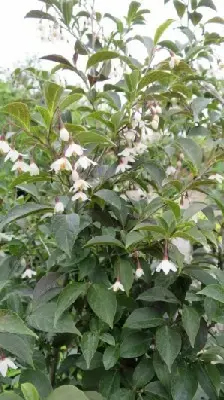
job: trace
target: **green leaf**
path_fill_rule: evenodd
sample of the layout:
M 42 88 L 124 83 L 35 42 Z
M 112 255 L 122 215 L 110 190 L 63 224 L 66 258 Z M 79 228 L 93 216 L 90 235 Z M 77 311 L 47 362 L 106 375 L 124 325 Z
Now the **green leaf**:
M 115 346 L 115 342 L 114 338 L 111 334 L 107 333 L 105 333 L 101 335 L 100 338 L 103 342 L 109 344 L 111 346 Z
M 215 365 L 199 365 L 201 364 L 197 365 L 197 371 L 199 383 L 202 388 L 207 395 L 208 395 L 209 399 L 213 400 L 217 400 L 218 398 L 220 387 L 221 382 L 220 378 L 220 374 L 218 370 Z
M 48 400 L 88 400 L 88 397 L 80 390 L 74 386 L 72 385 L 64 385 L 54 390 L 47 399 Z
M 127 17 L 127 23 L 130 25 L 132 23 L 136 16 L 136 14 L 138 11 L 141 5 L 141 3 L 137 1 L 132 1 L 129 6 Z
M 33 10 L 29 11 L 26 15 L 25 18 L 35 18 L 40 20 L 45 19 L 55 22 L 56 21 L 54 17 L 50 14 L 42 11 L 40 10 Z
M 171 376 L 167 366 L 161 358 L 158 352 L 156 350 L 153 355 L 153 364 L 157 377 L 164 387 L 169 388 L 170 386 L 170 378 Z
M 33 362 L 32 355 L 33 351 L 32 344 L 25 336 L 20 336 L 15 334 L 7 333 L 0 333 L 0 344 L 1 348 L 11 353 L 21 360 L 21 361 L 33 366 Z
M 203 16 L 202 14 L 195 11 L 191 13 L 189 13 L 189 17 L 195 27 L 200 22 Z
M 0 108 L 0 112 L 8 114 L 13 118 L 15 119 L 18 124 L 18 126 L 24 129 L 29 131 L 30 129 L 30 117 L 29 110 L 26 104 L 24 104 L 19 102 L 16 102 L 8 104 L 5 106 Z
M 107 203 L 111 205 L 119 210 L 121 209 L 121 202 L 120 198 L 114 191 L 105 189 L 103 189 L 96 192 L 95 195 L 96 196 L 102 199 Z
M 79 283 L 75 282 L 66 286 L 62 292 L 60 294 L 57 303 L 57 308 L 55 314 L 54 324 L 57 324 L 58 319 L 59 319 L 64 312 L 74 303 L 79 296 L 83 296 L 86 294 L 87 290 L 87 284 L 83 283 Z
M 82 353 L 87 364 L 87 368 L 89 369 L 91 361 L 97 349 L 99 342 L 99 337 L 97 334 L 90 332 L 85 332 L 82 337 L 81 342 L 81 347 Z
M 209 136 L 210 133 L 208 129 L 202 126 L 196 126 L 190 130 L 188 134 L 190 136 Z
M 210 285 L 209 285 L 199 292 L 197 294 L 205 295 L 205 296 L 213 299 L 219 301 L 219 302 L 224 303 L 224 287 L 220 285 L 216 284 L 212 284 Z
M 12 392 L 3 392 L 5 393 L 1 393 L 0 396 L 0 400 L 24 400 L 21 397 L 16 394 Z
M 55 83 L 51 82 L 47 82 L 45 85 L 45 98 L 48 109 L 51 116 L 53 116 L 54 112 L 55 112 L 60 100 L 61 96 L 63 92 L 63 88 Z
M 193 112 L 194 117 L 194 121 L 197 122 L 199 121 L 199 115 L 207 106 L 211 101 L 212 100 L 208 98 L 198 97 L 194 99 L 193 100 L 191 104 L 191 108 Z
M 131 329 L 138 329 L 138 330 L 152 327 L 156 327 L 162 325 L 164 322 L 162 317 L 160 313 L 152 308 L 150 308 L 144 307 L 146 308 L 141 308 L 134 310 L 130 316 L 127 319 L 125 323 L 124 327 Z
M 110 400 L 135 400 L 135 395 L 132 390 L 124 389 L 120 389 L 114 393 L 110 398 Z
M 105 398 L 106 399 L 111 399 L 112 394 L 114 394 L 120 387 L 120 376 L 119 371 L 115 370 L 113 371 L 107 371 L 102 375 L 99 386 L 100 391 Z
M 85 246 L 86 247 L 94 246 L 98 245 L 117 246 L 123 248 L 124 248 L 124 245 L 118 240 L 114 238 L 113 237 L 108 235 L 103 235 L 105 236 L 96 236 L 89 240 Z
M 159 353 L 162 359 L 164 360 L 168 367 L 168 368 L 170 372 L 174 361 L 179 353 L 181 348 L 181 337 L 180 335 L 175 329 L 168 326 L 164 326 L 159 328 L 158 328 L 156 332 L 156 346 Z
M 146 301 L 151 302 L 159 301 L 171 303 L 178 303 L 178 299 L 174 296 L 172 292 L 167 289 L 163 287 L 156 286 L 156 287 L 146 290 L 146 291 L 139 295 L 138 300 Z
M 89 400 L 106 400 L 106 399 L 102 397 L 100 393 L 93 391 L 95 392 L 91 391 L 87 391 L 86 393 L 85 391 L 85 394 Z
M 134 229 L 137 230 L 143 230 L 160 233 L 160 234 L 164 236 L 166 235 L 166 231 L 163 227 L 156 225 L 151 225 L 147 223 L 141 223 L 137 225 L 136 225 Z
M 31 214 L 36 213 L 40 211 L 44 211 L 44 212 L 52 210 L 52 207 L 35 203 L 29 203 L 31 202 L 28 203 L 21 206 L 20 205 L 16 206 L 9 211 L 7 215 L 3 218 L 0 224 L 0 231 L 8 224 L 18 219 L 23 218 Z
M 182 320 L 183 326 L 189 338 L 192 347 L 194 347 L 195 341 L 195 339 L 198 333 L 200 325 L 200 317 L 198 313 L 193 307 L 184 305 L 183 307 L 182 316 Z
M 215 5 L 213 1 L 211 0 L 200 0 L 198 4 L 198 7 L 208 7 L 216 11 L 217 10 Z
M 145 357 L 143 357 L 136 367 L 133 376 L 133 384 L 135 389 L 140 389 L 144 387 L 145 385 L 151 381 L 155 374 L 155 372 L 153 366 L 152 360 Z
M 155 381 L 150 383 L 143 389 L 147 392 L 151 393 L 151 394 L 156 396 L 155 398 L 158 399 L 158 398 L 161 399 L 167 400 L 168 396 L 167 393 L 164 388 L 159 381 Z M 153 398 L 155 397 L 149 397 L 151 398 L 155 399 Z
M 108 288 L 102 285 L 98 284 L 93 284 L 90 288 L 87 295 L 87 299 L 88 303 L 96 315 L 106 323 L 112 328 L 113 326 L 114 317 L 117 309 L 117 302 L 115 294 L 111 291 L 108 290 Z
M 76 214 L 64 214 L 60 215 L 55 215 L 52 220 L 52 232 L 56 240 L 56 242 L 59 248 L 63 251 L 69 256 L 71 255 L 71 252 L 79 231 L 80 217 Z
M 64 314 L 62 316 L 58 321 L 56 325 L 54 325 L 54 320 L 55 314 L 57 307 L 56 303 L 52 302 L 48 303 L 40 306 L 33 311 L 33 313 L 28 316 L 27 320 L 28 324 L 34 328 L 34 329 L 38 330 L 52 334 L 59 333 L 72 333 L 80 336 L 80 333 L 76 327 L 72 316 L 70 313 Z
M 22 319 L 15 313 L 10 310 L 5 310 L 1 309 L 0 312 L 0 332 L 3 332 L 15 334 L 28 335 L 36 337 L 35 333 L 30 330 L 24 323 Z
M 82 145 L 95 144 L 99 146 L 105 147 L 106 146 L 114 146 L 113 142 L 108 138 L 110 137 L 104 136 L 94 131 L 88 131 L 82 130 L 81 132 L 77 132 L 77 128 L 74 136 L 76 140 Z M 69 124 L 65 124 L 66 128 L 69 130 L 75 125 Z
M 180 146 L 184 153 L 186 157 L 193 165 L 194 166 L 196 166 L 198 170 L 200 169 L 202 160 L 202 150 L 201 148 L 196 142 L 189 138 L 180 138 L 177 140 L 177 144 Z
M 128 335 L 126 334 L 121 344 L 120 349 L 120 356 L 124 358 L 133 358 L 138 357 L 146 353 L 148 350 L 150 346 L 151 342 L 151 335 L 147 333 L 137 332 L 135 332 Z
M 224 24 L 224 18 L 220 17 L 216 17 L 209 19 L 206 23 L 206 24 L 209 23 L 213 23 Z
M 166 30 L 175 20 L 173 19 L 168 19 L 160 25 L 157 29 L 154 37 L 154 44 L 157 44 L 163 34 Z
M 195 372 L 189 366 L 185 365 L 181 366 L 179 366 L 176 368 L 174 373 L 172 373 L 171 388 L 171 392 L 173 400 L 192 400 L 196 392 L 198 387 L 198 383 L 197 378 Z
M 36 370 L 32 369 L 27 369 L 22 371 L 20 378 L 20 384 L 26 383 L 28 382 L 32 384 L 37 390 L 41 398 L 44 399 L 49 395 L 52 390 L 52 388 L 48 377 L 41 371 L 37 369 Z
M 180 19 L 181 18 L 182 18 L 184 14 L 186 9 L 186 5 L 182 3 L 182 2 L 178 0 L 174 0 L 174 5 L 176 9 L 177 13 Z
M 66 1 L 64 2 L 63 0 L 62 7 L 63 16 L 65 24 L 65 25 L 69 26 L 70 23 L 72 18 L 73 4 L 73 2 L 71 1 Z
M 167 71 L 155 70 L 154 71 L 150 71 L 140 80 L 138 88 L 140 90 L 152 83 L 157 82 L 162 83 L 171 81 L 176 77 L 171 73 Z
M 21 385 L 21 389 L 24 396 L 25 400 L 39 400 L 39 395 L 37 391 L 37 390 L 33 384 L 26 382 L 28 383 L 24 383 Z
M 87 68 L 89 68 L 95 65 L 100 62 L 117 58 L 121 57 L 119 56 L 121 55 L 117 52 L 113 51 L 109 51 L 103 50 L 104 51 L 99 51 L 91 56 L 90 57 L 88 60 L 87 64 Z
M 134 280 L 133 267 L 132 262 L 131 264 L 130 260 L 123 259 L 119 259 L 118 265 L 118 269 L 121 282 L 122 283 L 127 294 L 128 295 L 131 288 Z
M 65 98 L 60 102 L 59 107 L 60 111 L 62 111 L 69 107 L 71 105 L 77 102 L 83 97 L 83 94 L 81 93 L 73 93 L 75 94 L 71 94 Z
M 104 352 L 102 361 L 103 361 L 104 366 L 105 370 L 108 370 L 114 367 L 119 358 L 119 348 L 116 346 L 110 346 L 112 347 L 107 347 Z

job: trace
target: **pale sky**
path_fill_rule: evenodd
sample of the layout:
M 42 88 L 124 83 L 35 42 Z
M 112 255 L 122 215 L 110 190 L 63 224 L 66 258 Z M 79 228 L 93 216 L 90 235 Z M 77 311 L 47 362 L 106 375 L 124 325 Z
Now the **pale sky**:
M 37 0 L 7 0 L 1 5 L 0 22 L 0 30 L 1 52 L 0 69 L 10 68 L 11 69 L 17 66 L 18 62 L 23 62 L 26 58 L 39 57 L 48 54 L 61 54 L 68 58 L 71 58 L 74 43 L 67 44 L 63 42 L 48 43 L 40 41 L 40 33 L 37 29 L 38 25 L 35 19 L 24 19 L 25 14 L 32 9 L 39 9 L 44 4 Z M 138 27 L 136 33 L 151 36 L 154 34 L 156 27 L 168 18 L 176 18 L 176 14 L 170 3 L 164 7 L 164 0 L 142 0 L 142 7 L 151 9 L 151 13 L 147 17 L 148 24 L 142 27 Z M 103 13 L 109 12 L 119 17 L 124 16 L 131 0 L 96 0 L 96 9 Z M 218 10 L 218 15 L 224 17 L 224 0 L 214 0 Z M 212 18 L 216 13 L 207 8 L 201 9 L 206 18 Z M 135 50 L 137 54 L 131 54 L 137 59 L 142 47 L 136 46 Z M 211 31 L 218 29 L 218 25 L 213 24 Z M 221 28 L 223 33 L 223 27 L 219 27 L 219 32 Z

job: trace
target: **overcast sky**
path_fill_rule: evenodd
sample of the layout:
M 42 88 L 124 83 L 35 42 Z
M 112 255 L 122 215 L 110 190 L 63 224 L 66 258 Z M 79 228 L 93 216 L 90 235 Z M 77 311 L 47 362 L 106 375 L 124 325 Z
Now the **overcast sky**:
M 0 31 L 1 51 L 0 68 L 12 68 L 17 66 L 18 62 L 22 63 L 25 59 L 54 53 L 63 55 L 69 58 L 72 53 L 73 45 L 61 42 L 51 43 L 43 43 L 40 39 L 40 33 L 37 29 L 38 25 L 35 20 L 29 19 L 24 19 L 24 15 L 31 9 L 39 9 L 43 3 L 37 0 L 8 0 L 3 2 L 0 15 Z M 147 36 L 152 36 L 157 26 L 168 18 L 176 18 L 176 14 L 172 6 L 168 4 L 164 8 L 164 0 L 142 0 L 142 6 L 151 10 L 151 14 L 147 17 L 149 22 L 146 26 L 137 28 L 139 34 L 143 34 Z M 108 12 L 120 17 L 126 13 L 130 0 L 96 0 L 96 8 L 103 13 Z M 217 6 L 218 10 L 218 15 L 224 17 L 224 0 L 213 0 Z M 200 10 L 209 18 L 215 15 L 214 11 L 204 8 Z M 138 58 L 138 53 L 139 49 L 136 45 L 136 53 L 133 57 Z M 217 25 L 213 25 L 213 31 L 219 27 Z

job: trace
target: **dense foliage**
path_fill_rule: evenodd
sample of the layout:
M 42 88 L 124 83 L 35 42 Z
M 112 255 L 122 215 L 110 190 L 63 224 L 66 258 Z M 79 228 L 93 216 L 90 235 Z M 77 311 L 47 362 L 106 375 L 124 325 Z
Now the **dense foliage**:
M 0 271 L 0 368 L 1 400 L 106 400 L 175 400 L 224 399 L 224 275 L 223 268 L 224 224 L 223 181 L 224 177 L 223 106 L 222 84 L 217 78 L 222 66 L 216 54 L 223 39 L 215 30 L 224 20 L 216 15 L 215 0 L 168 0 L 176 8 L 177 20 L 169 19 L 158 27 L 153 38 L 136 35 L 135 26 L 150 21 L 149 10 L 142 9 L 140 2 L 131 1 L 125 19 L 119 19 L 109 14 L 102 15 L 91 1 L 41 0 L 40 9 L 30 11 L 26 17 L 40 19 L 40 30 L 48 29 L 52 36 L 68 35 L 71 45 L 71 61 L 58 54 L 44 55 L 44 59 L 55 62 L 52 74 L 29 68 L 37 88 L 26 93 L 26 101 L 15 101 L 1 107 L 0 112 L 8 125 L 0 139 L 1 162 Z M 53 76 L 61 70 L 69 70 L 77 79 L 77 85 L 59 86 Z M 146 53 L 143 62 L 135 59 L 132 43 Z M 177 33 L 177 41 L 167 39 L 172 26 Z M 202 18 L 206 6 L 215 16 L 209 19 Z M 104 31 L 109 19 L 112 25 L 109 34 Z

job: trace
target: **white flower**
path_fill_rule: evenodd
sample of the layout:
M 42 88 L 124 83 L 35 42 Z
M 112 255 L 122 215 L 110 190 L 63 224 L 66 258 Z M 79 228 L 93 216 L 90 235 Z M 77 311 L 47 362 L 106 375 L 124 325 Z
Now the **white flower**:
M 13 162 L 17 161 L 18 158 L 20 154 L 19 153 L 17 150 L 10 148 L 10 149 L 4 160 L 5 162 L 9 160 Z
M 155 111 L 157 114 L 161 114 L 162 113 L 162 109 L 158 104 L 155 109 Z
M 7 372 L 9 368 L 16 369 L 18 368 L 15 364 L 10 358 L 6 357 L 0 359 L 0 372 L 3 377 L 6 377 L 7 373 Z
M 58 200 L 57 199 L 55 205 L 54 209 L 54 213 L 63 213 L 64 211 L 64 206 L 62 202 Z
M 163 259 L 156 268 L 156 272 L 158 272 L 162 271 L 167 275 L 170 271 L 177 272 L 177 268 L 175 264 L 167 259 Z
M 10 151 L 10 147 L 7 141 L 5 141 L 1 136 L 0 141 L 0 152 L 4 154 L 6 154 Z
M 166 170 L 166 174 L 167 176 L 171 176 L 175 175 L 176 171 L 176 168 L 171 165 L 169 166 L 168 166 Z
M 222 175 L 218 174 L 213 174 L 215 175 L 211 175 L 209 178 L 209 179 L 214 180 L 218 183 L 221 184 L 223 182 L 224 178 Z
M 118 280 L 108 289 L 111 290 L 111 289 L 115 292 L 116 292 L 120 290 L 123 291 L 125 291 L 123 284 L 120 284 L 122 283 Z
M 135 272 L 135 276 L 137 279 L 142 277 L 144 274 L 144 270 L 140 267 L 138 267 Z
M 31 176 L 35 176 L 39 175 L 39 171 L 40 172 L 38 167 L 34 161 L 33 160 L 30 164 L 30 171 L 29 171 Z
M 72 171 L 72 180 L 75 181 L 79 180 L 79 176 L 78 172 L 74 169 Z
M 141 155 L 142 154 L 146 151 L 147 151 L 148 148 L 147 147 L 144 143 L 139 142 L 134 146 L 134 150 L 136 155 L 139 154 Z
M 126 191 L 126 196 L 127 194 L 128 199 L 135 201 L 139 201 L 146 198 L 147 197 L 143 190 L 139 188 L 135 190 L 130 190 Z
M 69 141 L 70 136 L 69 133 L 65 127 L 63 126 L 60 130 L 60 138 L 61 140 L 66 142 Z
M 155 130 L 157 130 L 159 126 L 159 115 L 155 114 L 153 117 L 153 119 L 151 123 L 152 128 Z
M 127 141 L 129 141 L 133 142 L 135 140 L 136 132 L 134 130 L 130 129 L 131 130 L 126 130 L 128 131 L 124 132 L 124 135 Z
M 11 170 L 13 171 L 24 172 L 29 172 L 30 170 L 30 166 L 26 163 L 23 161 L 19 159 L 20 160 L 16 161 Z
M 120 161 L 120 164 L 117 166 L 116 171 L 115 173 L 118 174 L 120 172 L 124 172 L 128 169 L 132 168 L 130 164 L 129 166 L 128 163 L 127 157 L 122 157 Z
M 77 192 L 72 198 L 72 202 L 73 201 L 79 200 L 83 202 L 88 200 L 88 198 L 86 194 L 80 191 L 81 192 Z
M 70 157 L 75 154 L 75 155 L 82 156 L 85 149 L 80 146 L 80 145 L 73 143 L 71 143 L 68 147 L 66 151 L 65 150 L 65 155 L 66 157 Z
M 86 182 L 86 181 L 82 179 L 79 179 L 76 181 L 75 182 L 70 190 L 75 192 L 79 191 L 83 191 L 87 190 L 90 186 L 90 184 Z
M 175 65 L 175 61 L 173 56 L 171 56 L 171 58 L 169 62 L 169 65 L 170 69 L 174 69 Z
M 65 170 L 67 171 L 72 170 L 72 167 L 70 163 L 66 158 L 67 157 L 63 157 L 55 161 L 51 164 L 51 170 L 53 170 L 57 173 L 61 171 L 61 170 Z
M 171 56 L 171 58 L 169 62 L 169 66 L 172 70 L 175 66 L 178 66 L 181 60 L 181 58 L 173 53 Z
M 122 152 L 118 153 L 118 156 L 126 157 L 130 157 L 129 156 L 134 154 L 135 153 L 134 148 L 125 148 Z
M 30 279 L 34 276 L 36 276 L 36 271 L 33 270 L 29 268 L 27 268 L 24 272 L 21 277 L 22 277 L 22 279 L 28 278 Z
M 140 112 L 139 111 L 135 111 L 132 122 L 132 127 L 133 129 L 136 128 L 141 121 L 142 117 Z
M 87 157 L 85 156 L 81 156 L 78 160 L 75 165 L 75 168 L 81 167 L 79 168 L 87 169 L 90 165 L 94 165 L 94 166 L 98 164 Z

